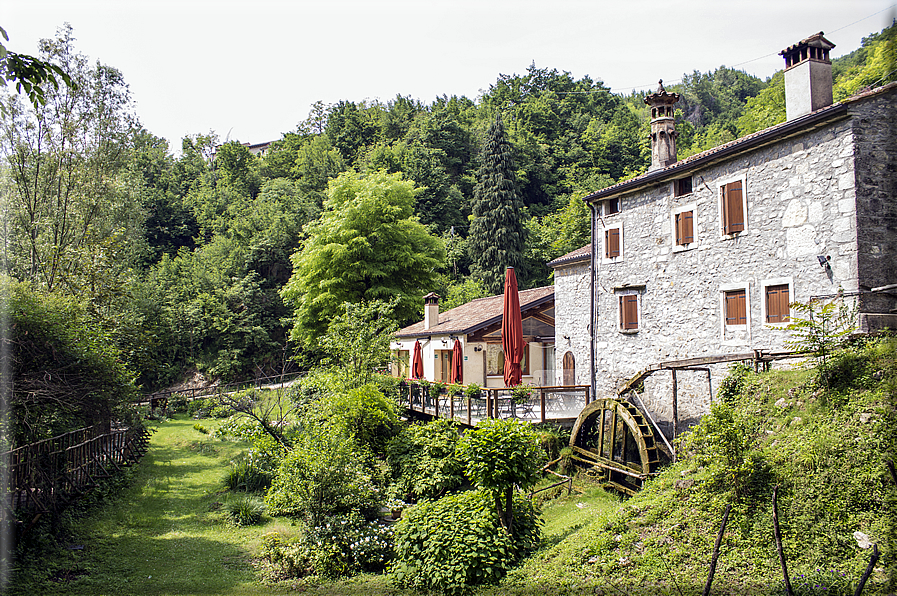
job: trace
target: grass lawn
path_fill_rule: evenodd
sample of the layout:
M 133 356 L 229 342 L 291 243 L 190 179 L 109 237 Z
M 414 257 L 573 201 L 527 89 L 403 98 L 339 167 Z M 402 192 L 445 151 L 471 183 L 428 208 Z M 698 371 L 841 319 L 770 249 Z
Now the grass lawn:
M 67 550 L 63 560 L 53 561 L 51 573 L 55 580 L 36 586 L 26 578 L 15 578 L 11 587 L 14 593 L 35 593 L 108 595 L 275 594 L 279 592 L 258 585 L 251 563 L 252 554 L 264 533 L 287 527 L 290 522 L 280 519 L 268 520 L 265 526 L 239 528 L 226 525 L 220 505 L 224 498 L 221 480 L 231 459 L 246 446 L 212 439 L 192 428 L 195 421 L 179 417 L 156 426 L 149 451 L 140 464 L 130 485 L 91 515 L 78 521 L 71 542 L 84 550 Z
M 230 460 L 246 448 L 243 444 L 209 438 L 193 428 L 195 421 L 182 416 L 156 425 L 150 448 L 138 467 L 131 482 L 102 506 L 76 523 L 71 540 L 73 549 L 64 551 L 52 561 L 42 561 L 35 571 L 20 573 L 13 581 L 10 594 L 111 595 L 226 595 L 302 593 L 320 595 L 351 595 L 366 596 L 412 594 L 391 587 L 384 575 L 362 575 L 338 582 L 314 583 L 304 580 L 276 586 L 262 585 L 251 562 L 265 532 L 277 531 L 288 535 L 293 531 L 287 518 L 266 518 L 264 525 L 240 528 L 227 525 L 221 506 L 226 497 L 222 481 Z M 618 508 L 619 500 L 596 487 L 581 493 L 555 499 L 544 506 L 546 548 L 551 548 L 584 526 Z M 482 589 L 483 594 L 503 594 L 501 587 Z M 217 423 L 203 419 L 202 424 L 211 429 Z

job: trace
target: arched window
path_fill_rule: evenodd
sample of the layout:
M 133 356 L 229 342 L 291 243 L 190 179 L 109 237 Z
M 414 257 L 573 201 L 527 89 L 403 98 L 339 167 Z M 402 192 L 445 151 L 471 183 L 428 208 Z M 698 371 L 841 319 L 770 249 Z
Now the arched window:
M 564 354 L 562 363 L 563 371 L 562 384 L 565 386 L 570 386 L 575 385 L 575 359 L 573 353 L 569 351 Z

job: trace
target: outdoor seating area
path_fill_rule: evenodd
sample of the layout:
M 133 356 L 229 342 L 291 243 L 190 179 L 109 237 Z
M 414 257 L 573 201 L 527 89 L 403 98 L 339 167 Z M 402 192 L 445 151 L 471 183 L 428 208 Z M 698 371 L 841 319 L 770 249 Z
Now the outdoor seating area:
M 400 386 L 404 405 L 410 412 L 455 420 L 468 426 L 474 426 L 483 418 L 515 418 L 537 423 L 575 419 L 583 408 L 590 403 L 590 387 L 585 385 L 576 386 L 533 387 L 525 386 L 480 389 L 475 386 L 446 386 L 406 378 Z

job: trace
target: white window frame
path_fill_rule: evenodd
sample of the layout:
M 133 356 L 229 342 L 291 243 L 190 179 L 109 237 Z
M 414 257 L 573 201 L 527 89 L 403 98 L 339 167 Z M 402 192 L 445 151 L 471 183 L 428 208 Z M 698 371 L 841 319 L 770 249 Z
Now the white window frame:
M 609 264 L 622 262 L 626 253 L 624 243 L 624 236 L 623 223 L 621 222 L 616 224 L 603 227 L 601 234 L 601 264 Z M 606 232 L 612 229 L 619 229 L 620 256 L 616 257 L 606 257 Z
M 742 345 L 751 341 L 751 334 L 752 324 L 751 315 L 750 282 L 737 282 L 728 284 L 720 284 L 718 292 L 719 296 L 720 330 L 720 337 L 722 345 Z M 726 306 L 725 295 L 727 291 L 744 290 L 745 294 L 745 300 L 746 322 L 744 325 L 726 325 Z M 744 330 L 748 333 L 745 340 L 730 341 L 725 340 L 725 334 L 727 330 L 733 331 Z
M 760 284 L 761 316 L 761 321 L 764 327 L 771 329 L 782 329 L 788 326 L 792 322 L 767 323 L 767 303 L 766 290 L 768 286 L 776 286 L 787 285 L 789 293 L 789 303 L 794 302 L 794 286 L 792 277 L 782 277 L 780 278 L 773 278 L 761 280 Z M 789 318 L 793 318 L 790 307 L 789 309 Z
M 748 198 L 746 179 L 746 173 L 741 175 L 719 180 L 717 183 L 717 196 L 716 198 L 718 210 L 718 218 L 720 239 L 731 239 L 744 234 L 750 229 L 749 223 Z M 724 210 L 723 206 L 722 191 L 726 185 L 736 181 L 740 181 L 742 185 L 742 205 L 744 217 L 744 230 L 729 234 L 724 233 L 725 227 L 723 217 Z
M 674 253 L 687 251 L 696 248 L 699 244 L 698 221 L 698 213 L 696 203 L 692 203 L 681 207 L 674 208 L 670 213 L 671 237 L 672 250 Z M 692 218 L 694 241 L 687 245 L 679 245 L 676 241 L 676 215 L 682 213 L 692 211 Z
M 642 294 L 644 293 L 637 288 L 629 289 L 614 289 L 615 310 L 617 314 L 617 318 L 616 325 L 619 333 L 629 335 L 633 335 L 641 331 L 643 326 L 642 307 Z M 620 298 L 625 295 L 636 295 L 637 299 L 636 301 L 637 309 L 636 321 L 638 326 L 634 329 L 624 329 L 621 322 L 622 316 Z

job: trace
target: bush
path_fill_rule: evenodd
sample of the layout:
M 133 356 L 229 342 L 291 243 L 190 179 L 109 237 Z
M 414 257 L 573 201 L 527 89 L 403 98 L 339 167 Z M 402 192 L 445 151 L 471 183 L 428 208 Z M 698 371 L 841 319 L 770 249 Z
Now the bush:
M 251 450 L 231 462 L 231 467 L 224 479 L 225 485 L 231 490 L 239 490 L 249 492 L 258 492 L 266 490 L 271 486 L 273 473 L 270 464 L 261 457 L 257 451 Z
M 303 518 L 313 525 L 318 525 L 319 520 L 325 517 L 357 511 L 370 520 L 378 516 L 384 496 L 376 485 L 365 455 L 357 449 L 352 441 L 330 428 L 319 427 L 311 429 L 299 438 L 292 451 L 282 460 L 266 497 L 266 501 L 272 514 Z
M 462 486 L 466 480 L 463 473 L 463 464 L 456 454 L 456 448 L 459 438 L 456 424 L 445 419 L 435 419 L 429 423 L 412 425 L 407 427 L 389 443 L 386 450 L 387 460 L 394 483 L 392 487 L 393 495 L 405 501 L 412 501 L 437 498 Z
M 178 393 L 174 393 L 168 400 L 168 406 L 170 410 L 176 413 L 184 413 L 188 411 L 188 402 L 185 395 Z
M 263 539 L 262 558 L 273 568 L 281 579 L 315 575 L 330 578 L 336 578 L 361 572 L 380 572 L 394 556 L 394 527 L 376 521 L 370 522 L 355 514 L 335 518 L 322 518 L 321 523 L 315 526 L 302 525 L 299 536 L 286 540 L 276 533 L 267 534 Z
M 341 432 L 351 438 L 360 446 L 368 448 L 375 454 L 382 455 L 389 440 L 399 432 L 400 424 L 395 403 L 387 399 L 374 384 L 368 384 L 344 393 L 340 393 L 323 398 L 319 403 L 315 417 L 326 424 L 332 424 Z
M 262 520 L 265 508 L 263 503 L 259 499 L 247 495 L 243 495 L 227 501 L 225 508 L 229 519 L 230 523 L 236 526 L 246 526 L 259 524 Z
M 531 503 L 522 498 L 515 498 L 514 505 L 515 528 L 513 537 L 500 526 L 498 516 L 493 508 L 491 494 L 479 491 L 468 491 L 433 501 L 424 501 L 408 510 L 398 524 L 395 539 L 396 562 L 391 566 L 391 579 L 398 586 L 420 590 L 455 594 L 463 592 L 470 586 L 497 582 L 523 557 L 539 545 L 541 532 L 540 523 Z

